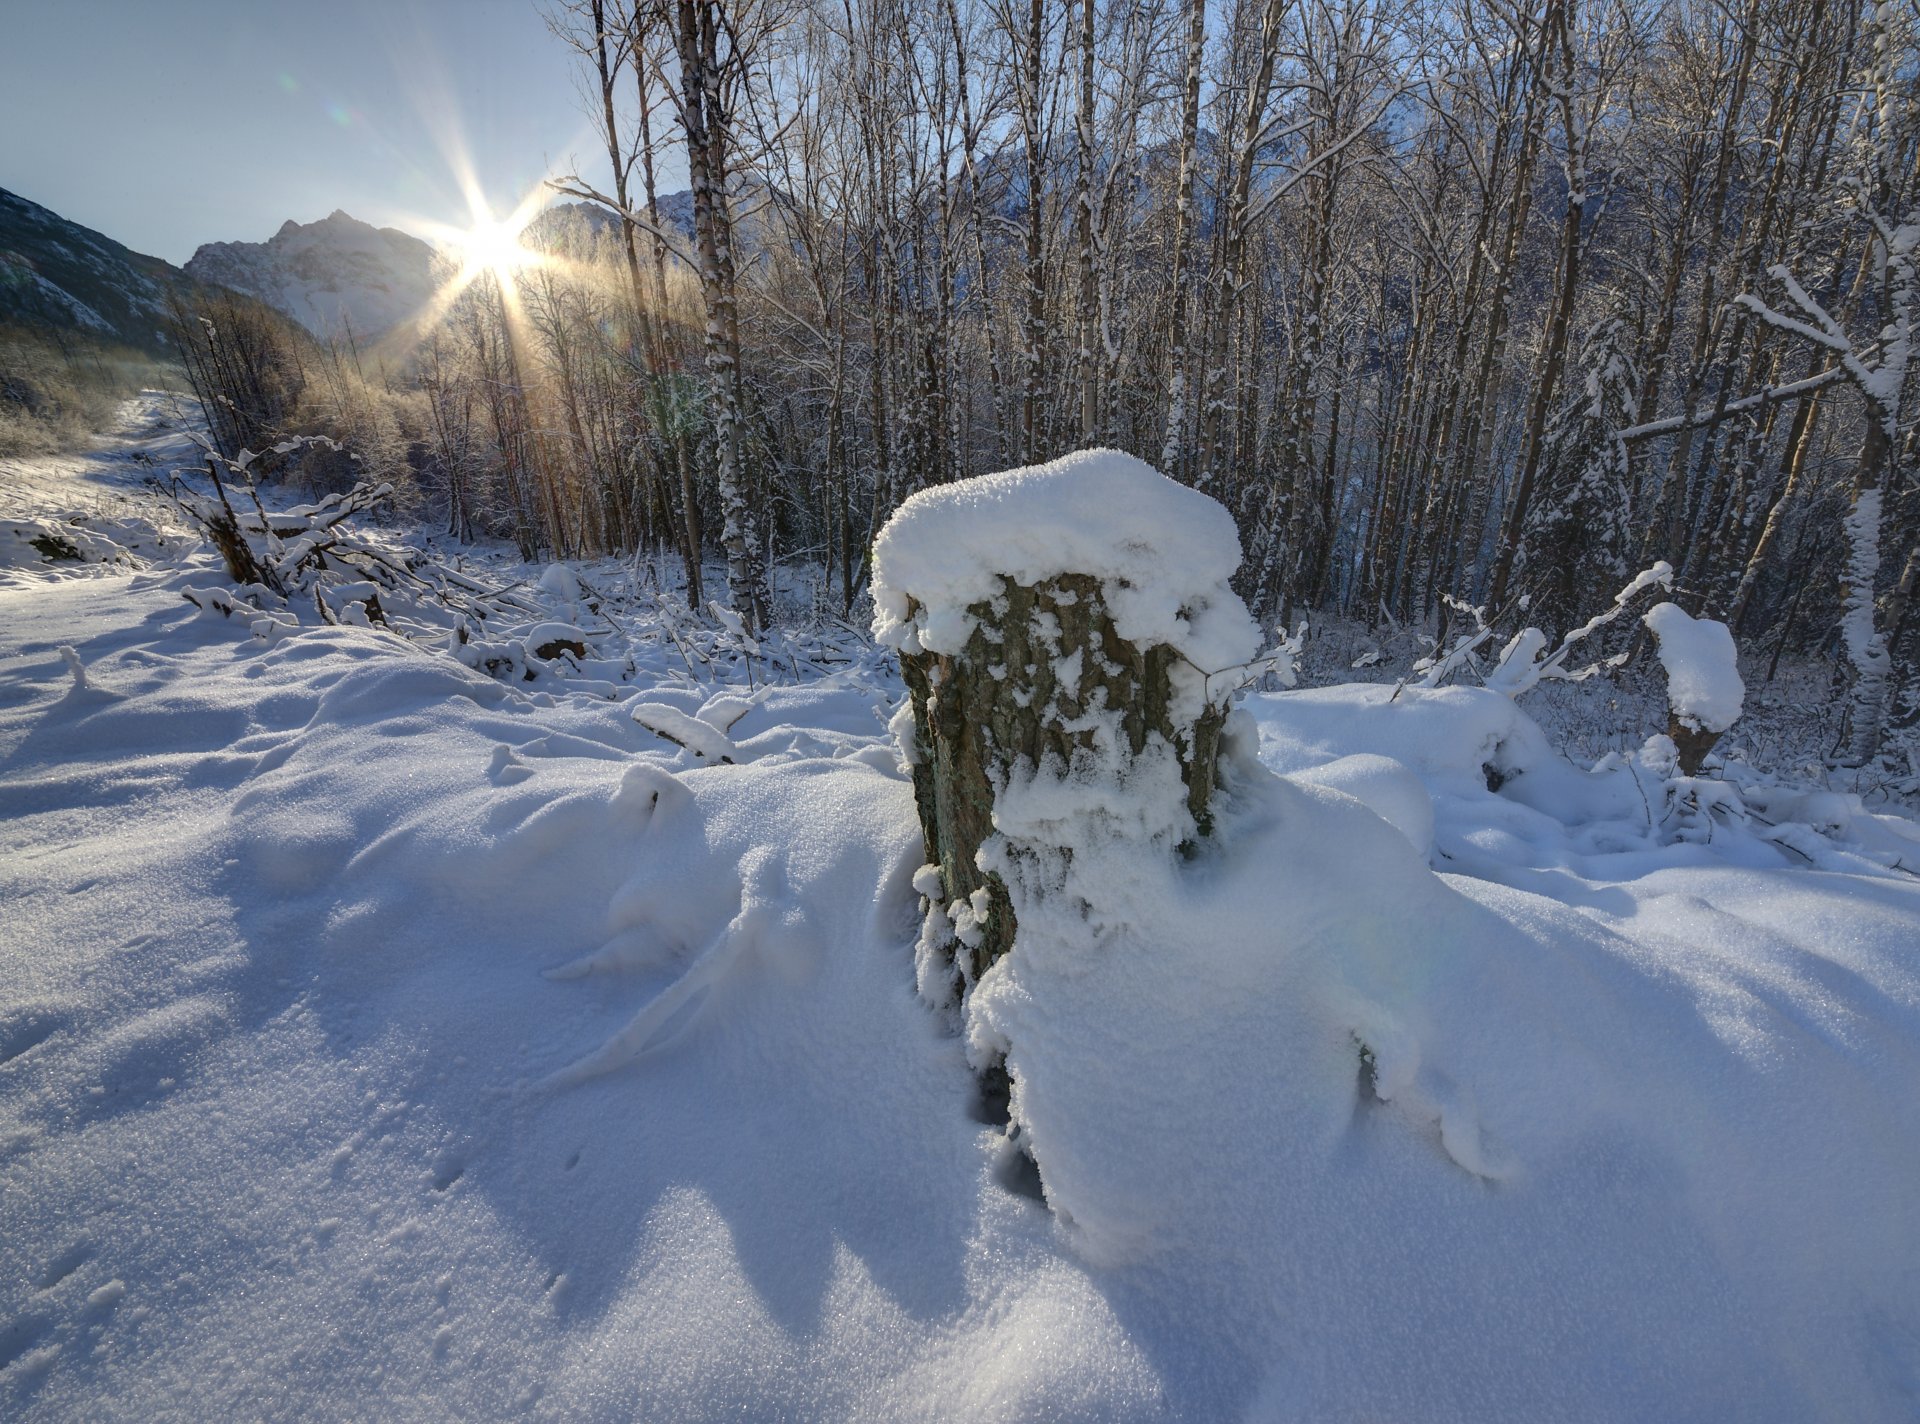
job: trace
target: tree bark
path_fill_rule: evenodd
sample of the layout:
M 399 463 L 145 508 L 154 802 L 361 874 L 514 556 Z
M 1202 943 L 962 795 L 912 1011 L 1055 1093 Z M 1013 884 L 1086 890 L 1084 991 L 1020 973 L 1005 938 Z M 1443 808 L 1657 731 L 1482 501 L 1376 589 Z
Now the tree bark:
M 978 865 L 977 852 L 994 833 L 994 800 L 1018 768 L 1065 767 L 1095 746 L 1093 731 L 1073 728 L 1073 721 L 1098 707 L 1121 708 L 1128 756 L 1137 757 L 1156 734 L 1174 747 L 1180 761 L 1189 811 L 1201 835 L 1209 830 L 1224 707 L 1209 708 L 1187 735 L 1171 716 L 1171 673 L 1179 655 L 1169 646 L 1139 647 L 1119 637 L 1105 606 L 1098 578 L 1070 573 L 1031 587 L 1004 581 L 1002 610 L 985 603 L 971 608 L 977 627 L 959 656 L 907 652 L 900 658 L 914 719 L 913 784 L 928 862 L 940 868 L 942 903 L 951 909 L 972 902 L 953 951 L 955 985 L 968 988 L 1013 945 L 1016 924 L 1006 885 Z M 1055 661 L 1080 653 L 1082 672 L 1076 687 L 1061 683 Z M 1058 646 L 1040 629 L 1058 624 Z
M 742 440 L 744 411 L 730 211 L 727 190 L 728 121 L 718 40 L 724 23 L 712 0 L 679 0 L 676 39 L 681 66 L 681 117 L 685 132 L 705 321 L 706 364 L 714 392 L 718 480 L 723 521 L 721 541 L 727 556 L 730 603 L 752 632 L 765 627 L 769 602 L 745 487 Z

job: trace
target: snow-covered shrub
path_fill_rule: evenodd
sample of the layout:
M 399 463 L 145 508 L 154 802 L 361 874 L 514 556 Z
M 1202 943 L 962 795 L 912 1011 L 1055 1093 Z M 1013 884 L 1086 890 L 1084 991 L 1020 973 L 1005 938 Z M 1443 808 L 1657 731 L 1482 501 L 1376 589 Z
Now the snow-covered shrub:
M 29 567 L 39 564 L 115 564 L 131 562 L 128 551 L 114 539 L 89 527 L 83 516 L 74 515 L 64 519 L 40 518 L 0 519 L 0 567 Z
M 233 587 L 187 587 L 182 596 L 207 613 L 244 620 L 255 636 L 271 640 L 310 621 L 328 625 L 384 628 L 423 646 L 443 648 L 467 666 L 513 682 L 534 681 L 547 661 L 587 654 L 583 633 L 570 623 L 553 621 L 543 605 L 484 585 L 420 551 L 354 526 L 356 517 L 380 508 L 394 494 L 389 484 L 364 481 L 314 503 L 271 512 L 259 497 L 252 474 L 262 452 L 243 450 L 232 459 L 207 451 L 212 495 L 192 491 L 177 480 L 170 492 L 178 507 L 200 526 L 221 553 Z M 275 445 L 272 453 L 283 456 L 309 445 L 332 445 L 323 437 L 307 437 Z M 522 625 L 511 636 L 493 636 L 492 626 L 512 622 Z

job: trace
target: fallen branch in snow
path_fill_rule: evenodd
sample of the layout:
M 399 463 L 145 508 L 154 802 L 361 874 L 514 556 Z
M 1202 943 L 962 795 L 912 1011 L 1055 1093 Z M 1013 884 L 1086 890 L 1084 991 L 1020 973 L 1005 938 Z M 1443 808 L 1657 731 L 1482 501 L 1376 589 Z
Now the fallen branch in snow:
M 449 652 L 468 666 L 513 681 L 533 681 L 541 664 L 565 657 L 582 660 L 589 653 L 584 635 L 570 623 L 553 622 L 544 604 L 516 594 L 517 582 L 495 589 L 410 549 L 395 546 L 353 526 L 357 517 L 377 510 L 393 495 L 390 485 L 364 482 L 314 503 L 282 511 L 267 511 L 251 481 L 252 451 L 230 461 L 209 451 L 206 465 L 214 491 L 211 496 L 188 489 L 176 478 L 162 490 L 220 551 L 232 588 L 185 588 L 181 596 L 206 612 L 246 620 L 255 636 L 270 639 L 297 629 L 305 617 L 330 627 L 380 628 L 424 649 Z M 517 637 L 487 638 L 479 630 L 529 619 L 537 620 Z M 237 505 L 228 488 L 241 479 L 253 508 Z M 306 441 L 291 441 L 274 448 L 284 452 Z
M 738 748 L 723 732 L 704 720 L 664 704 L 644 702 L 634 707 L 631 713 L 633 720 L 663 738 L 710 762 L 733 765 L 739 758 Z
M 1625 662 L 1624 654 L 1601 660 L 1569 673 L 1565 665 L 1572 650 L 1587 638 L 1622 615 L 1633 598 L 1650 587 L 1672 588 L 1673 570 L 1667 562 L 1661 560 L 1639 574 L 1615 595 L 1609 608 L 1568 633 L 1550 654 L 1539 656 L 1547 641 L 1538 629 L 1526 628 L 1508 643 L 1485 685 L 1514 699 L 1546 679 L 1580 682 Z
M 1663 560 L 1642 571 L 1615 595 L 1609 607 L 1569 633 L 1548 653 L 1546 635 L 1536 627 L 1524 627 L 1505 644 L 1493 668 L 1483 678 L 1483 685 L 1514 700 L 1547 679 L 1580 682 L 1624 663 L 1625 655 L 1616 655 L 1571 671 L 1565 666 L 1574 648 L 1598 631 L 1620 617 L 1638 594 L 1651 587 L 1671 588 L 1674 570 Z M 1484 607 L 1471 605 L 1442 594 L 1443 601 L 1454 610 L 1473 617 L 1474 630 L 1462 635 L 1443 656 L 1422 658 L 1396 687 L 1393 699 L 1410 683 L 1421 688 L 1435 688 L 1463 667 L 1477 666 L 1476 654 L 1497 632 Z

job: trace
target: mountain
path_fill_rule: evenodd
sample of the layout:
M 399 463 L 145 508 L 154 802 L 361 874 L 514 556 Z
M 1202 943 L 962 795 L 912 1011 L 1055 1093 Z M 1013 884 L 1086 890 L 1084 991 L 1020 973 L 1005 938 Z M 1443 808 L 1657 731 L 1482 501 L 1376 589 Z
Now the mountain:
M 554 204 L 537 212 L 519 232 L 518 239 L 525 247 L 543 251 L 550 243 L 568 241 L 584 230 L 595 235 L 617 232 L 617 218 L 611 210 L 591 202 L 575 201 Z
M 166 350 L 166 295 L 170 288 L 193 285 L 178 269 L 161 259 L 139 253 L 7 190 L 0 189 L 0 323 L 77 331 L 102 340 L 154 353 Z
M 578 258 L 598 249 L 611 253 L 619 240 L 619 222 L 613 211 L 589 201 L 559 202 L 538 213 L 519 233 L 520 244 L 530 249 Z M 752 178 L 735 175 L 732 191 L 736 261 L 748 263 L 777 241 L 771 212 L 775 191 Z M 695 237 L 693 196 L 690 190 L 680 190 L 658 196 L 657 205 L 660 227 L 690 253 Z
M 590 201 L 558 202 L 535 215 L 517 236 L 522 246 L 535 251 L 580 256 L 601 243 L 619 243 L 619 220 L 614 212 Z M 662 227 L 690 244 L 693 233 L 692 198 L 690 190 L 660 196 L 658 204 Z M 643 245 L 648 240 L 643 233 L 640 239 Z
M 432 298 L 441 278 L 440 257 L 429 243 L 393 228 L 376 228 L 337 210 L 323 220 L 302 224 L 289 220 L 266 243 L 220 242 L 201 245 L 184 269 L 188 276 L 255 296 L 323 338 L 347 335 L 349 327 L 356 338 L 371 338 L 416 315 Z

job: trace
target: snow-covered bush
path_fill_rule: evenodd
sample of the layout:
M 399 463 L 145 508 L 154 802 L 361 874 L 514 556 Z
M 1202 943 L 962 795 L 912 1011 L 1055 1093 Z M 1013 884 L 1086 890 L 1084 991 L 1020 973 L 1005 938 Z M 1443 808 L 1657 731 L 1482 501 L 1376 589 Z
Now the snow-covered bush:
M 64 519 L 42 518 L 0 519 L 0 566 L 13 567 L 68 563 L 116 564 L 130 561 L 127 551 L 119 542 L 95 530 L 79 515 Z
M 542 662 L 587 651 L 579 629 L 546 617 L 545 605 L 487 587 L 417 550 L 353 526 L 356 517 L 378 509 L 393 496 L 391 485 L 364 481 L 315 503 L 271 512 L 261 500 L 252 475 L 262 453 L 244 449 L 230 459 L 208 449 L 205 455 L 213 493 L 201 494 L 176 480 L 169 494 L 219 550 L 233 587 L 186 587 L 181 596 L 211 615 L 241 618 L 256 636 L 270 641 L 311 619 L 321 624 L 384 628 L 421 645 L 444 648 L 467 666 L 513 682 L 535 680 Z M 306 437 L 272 446 L 272 453 L 283 457 L 309 445 L 333 446 L 324 437 Z M 490 625 L 532 619 L 512 637 L 489 636 Z

